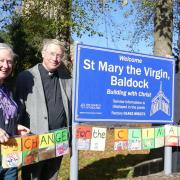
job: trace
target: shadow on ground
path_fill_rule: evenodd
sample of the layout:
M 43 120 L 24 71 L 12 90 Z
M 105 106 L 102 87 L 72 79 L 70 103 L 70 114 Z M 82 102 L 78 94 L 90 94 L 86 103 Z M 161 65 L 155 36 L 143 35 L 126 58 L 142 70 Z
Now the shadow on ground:
M 117 179 L 130 177 L 134 177 L 143 176 L 159 172 L 163 170 L 163 154 L 164 150 L 160 148 L 161 149 L 156 149 L 150 152 L 150 154 L 138 154 L 140 155 L 134 154 L 130 154 L 126 156 L 122 155 L 116 155 L 115 157 L 105 158 L 97 161 L 79 170 L 79 180 L 97 180 L 101 179 L 106 180 Z

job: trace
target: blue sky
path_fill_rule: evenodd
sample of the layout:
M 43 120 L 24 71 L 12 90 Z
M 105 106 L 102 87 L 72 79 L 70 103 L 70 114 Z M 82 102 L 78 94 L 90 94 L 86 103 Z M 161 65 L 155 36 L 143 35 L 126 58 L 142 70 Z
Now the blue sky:
M 106 37 L 92 37 L 84 36 L 81 38 L 74 37 L 74 40 L 84 44 L 96 46 L 98 46 L 102 47 L 115 49 L 127 51 L 131 51 L 128 45 L 131 42 L 127 40 L 122 40 L 114 42 L 112 42 L 110 33 L 108 36 L 108 41 Z M 152 56 L 152 46 L 148 46 L 150 45 L 146 42 L 145 41 L 141 41 L 137 46 L 134 51 L 140 53 L 147 54 L 151 54 Z
M 91 37 L 87 36 L 86 34 L 81 37 L 82 38 L 76 37 L 74 34 L 73 38 L 74 40 L 84 44 L 97 46 L 115 49 L 127 51 L 132 51 L 130 47 L 132 39 L 132 35 L 134 31 L 135 24 L 132 24 L 136 21 L 132 18 L 137 18 L 134 16 L 129 17 L 131 18 L 125 18 L 125 13 L 128 13 L 132 7 L 132 3 L 128 3 L 128 5 L 123 7 L 123 9 L 119 8 L 119 4 L 114 4 L 115 8 L 118 8 L 118 11 L 114 12 L 113 10 L 111 13 L 106 13 L 106 15 L 100 19 L 96 20 L 98 21 L 97 27 L 96 25 L 97 30 L 102 32 L 104 36 L 102 37 L 95 36 Z M 152 45 L 153 39 L 153 35 L 152 33 L 152 37 L 150 37 L 148 41 L 141 39 L 137 45 L 133 47 L 134 52 L 136 52 L 146 54 L 153 54 Z M 113 19 L 114 22 L 118 22 L 118 27 L 116 26 L 114 27 L 107 23 L 111 19 L 108 19 L 109 17 Z M 112 32 L 119 33 L 120 38 L 116 38 L 113 36 L 117 36 Z M 114 37 L 114 41 L 112 40 Z
M 121 50 L 128 51 L 132 51 L 130 47 L 132 44 L 132 34 L 134 33 L 134 29 L 136 29 L 135 23 L 137 19 L 136 8 L 134 4 L 133 5 L 131 1 L 128 1 L 128 4 L 122 8 L 123 7 L 120 7 L 118 3 L 114 3 L 115 8 L 119 10 L 110 14 L 105 14 L 108 15 L 101 18 L 103 19 L 98 19 L 99 23 L 96 27 L 99 32 L 100 29 L 104 36 L 102 37 L 95 36 L 91 37 L 87 36 L 86 34 L 79 38 L 75 36 L 73 36 L 74 40 L 85 44 L 103 47 Z M 146 30 L 150 32 L 150 37 L 146 40 L 142 37 L 139 38 L 139 42 L 134 46 L 133 47 L 133 51 L 138 53 L 153 55 L 153 30 L 151 33 L 151 26 L 146 26 Z M 110 17 L 111 16 L 114 21 L 119 23 L 117 23 L 119 27 L 114 27 L 120 30 L 120 36 L 117 40 L 115 37 L 113 42 L 112 40 L 112 36 L 113 38 L 111 31 L 114 31 L 113 27 L 108 24 L 105 24 L 105 21 L 108 21 L 108 17 Z M 173 39 L 173 47 L 177 47 L 178 34 L 175 30 L 174 32 Z M 130 9 L 133 8 L 133 13 L 135 14 L 126 17 L 125 15 L 129 13 L 131 14 Z

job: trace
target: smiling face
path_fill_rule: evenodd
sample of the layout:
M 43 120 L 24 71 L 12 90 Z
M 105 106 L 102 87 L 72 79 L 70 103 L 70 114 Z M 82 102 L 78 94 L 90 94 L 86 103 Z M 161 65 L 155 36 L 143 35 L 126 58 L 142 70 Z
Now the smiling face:
M 7 49 L 0 49 L 0 84 L 2 84 L 3 83 L 5 78 L 6 78 L 11 74 L 13 65 L 13 56 L 11 50 Z
M 49 71 L 52 72 L 54 71 L 60 66 L 63 54 L 61 47 L 55 44 L 50 44 L 46 47 L 47 48 L 42 51 L 43 63 L 42 63 L 45 68 Z

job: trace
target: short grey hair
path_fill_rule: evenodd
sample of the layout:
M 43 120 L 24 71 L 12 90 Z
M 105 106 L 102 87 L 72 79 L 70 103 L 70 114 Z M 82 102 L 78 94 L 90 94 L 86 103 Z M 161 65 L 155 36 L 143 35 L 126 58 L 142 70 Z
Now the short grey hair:
M 48 46 L 52 44 L 56 45 L 60 47 L 62 52 L 62 54 L 63 56 L 65 51 L 64 44 L 62 42 L 57 39 L 44 39 L 43 41 L 42 48 L 42 52 L 46 50 Z
M 13 60 L 16 56 L 16 55 L 13 50 L 12 46 L 6 43 L 0 43 L 0 51 L 6 49 L 4 50 L 9 50 L 9 52 L 11 53 Z

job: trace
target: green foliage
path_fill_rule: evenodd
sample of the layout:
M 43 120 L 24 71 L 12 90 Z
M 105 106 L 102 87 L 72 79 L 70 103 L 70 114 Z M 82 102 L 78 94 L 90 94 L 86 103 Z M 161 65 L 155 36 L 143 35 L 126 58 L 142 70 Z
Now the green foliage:
M 3 4 L 4 11 L 11 12 L 7 22 L 4 27 L 4 31 L 0 31 L 0 35 L 1 41 L 10 42 L 13 46 L 15 51 L 18 55 L 16 66 L 14 70 L 14 75 L 23 70 L 30 67 L 39 62 L 41 62 L 41 58 L 40 54 L 41 48 L 41 43 L 44 38 L 57 38 L 63 41 L 65 41 L 68 46 L 70 46 L 71 38 L 71 32 L 76 33 L 79 37 L 83 34 L 88 32 L 90 36 L 95 35 L 103 35 L 95 30 L 95 21 L 94 14 L 97 9 L 96 9 L 99 5 L 96 0 L 88 0 L 86 3 L 81 1 L 61 0 L 54 0 L 44 1 L 46 0 L 23 1 L 22 6 L 20 5 L 20 1 L 11 1 L 6 1 L 5 7 Z M 14 11 L 15 9 L 19 9 L 19 11 Z M 5 19 L 2 20 L 5 22 Z
M 2 42 L 11 43 L 10 38 L 7 32 L 6 32 L 2 30 L 1 32 L 0 30 L 0 42 Z
M 148 7 L 153 8 L 156 6 L 157 2 L 156 0 L 152 1 L 153 0 L 143 0 L 142 3 L 143 8 L 144 7 Z
M 18 56 L 17 59 L 16 65 L 14 69 L 14 73 L 16 74 L 21 71 L 29 67 L 30 67 L 38 62 L 40 58 L 38 56 L 37 52 L 37 48 L 35 44 L 33 42 L 34 39 L 29 39 L 33 36 L 32 35 L 28 29 L 28 28 L 24 22 L 22 17 L 17 15 L 16 15 L 12 18 L 12 22 L 11 25 L 7 26 L 8 33 L 11 41 L 12 46 L 13 44 L 14 49 Z
M 97 18 L 98 20 L 101 16 L 103 12 L 102 11 L 102 6 L 101 1 L 97 0 L 87 0 L 86 2 L 84 1 L 77 0 L 72 2 L 72 12 L 71 16 L 72 20 L 72 27 L 71 25 L 72 32 L 78 34 L 76 35 L 80 37 L 85 33 L 90 36 L 96 35 L 100 36 L 103 34 L 100 32 L 98 32 L 96 27 L 97 25 Z

